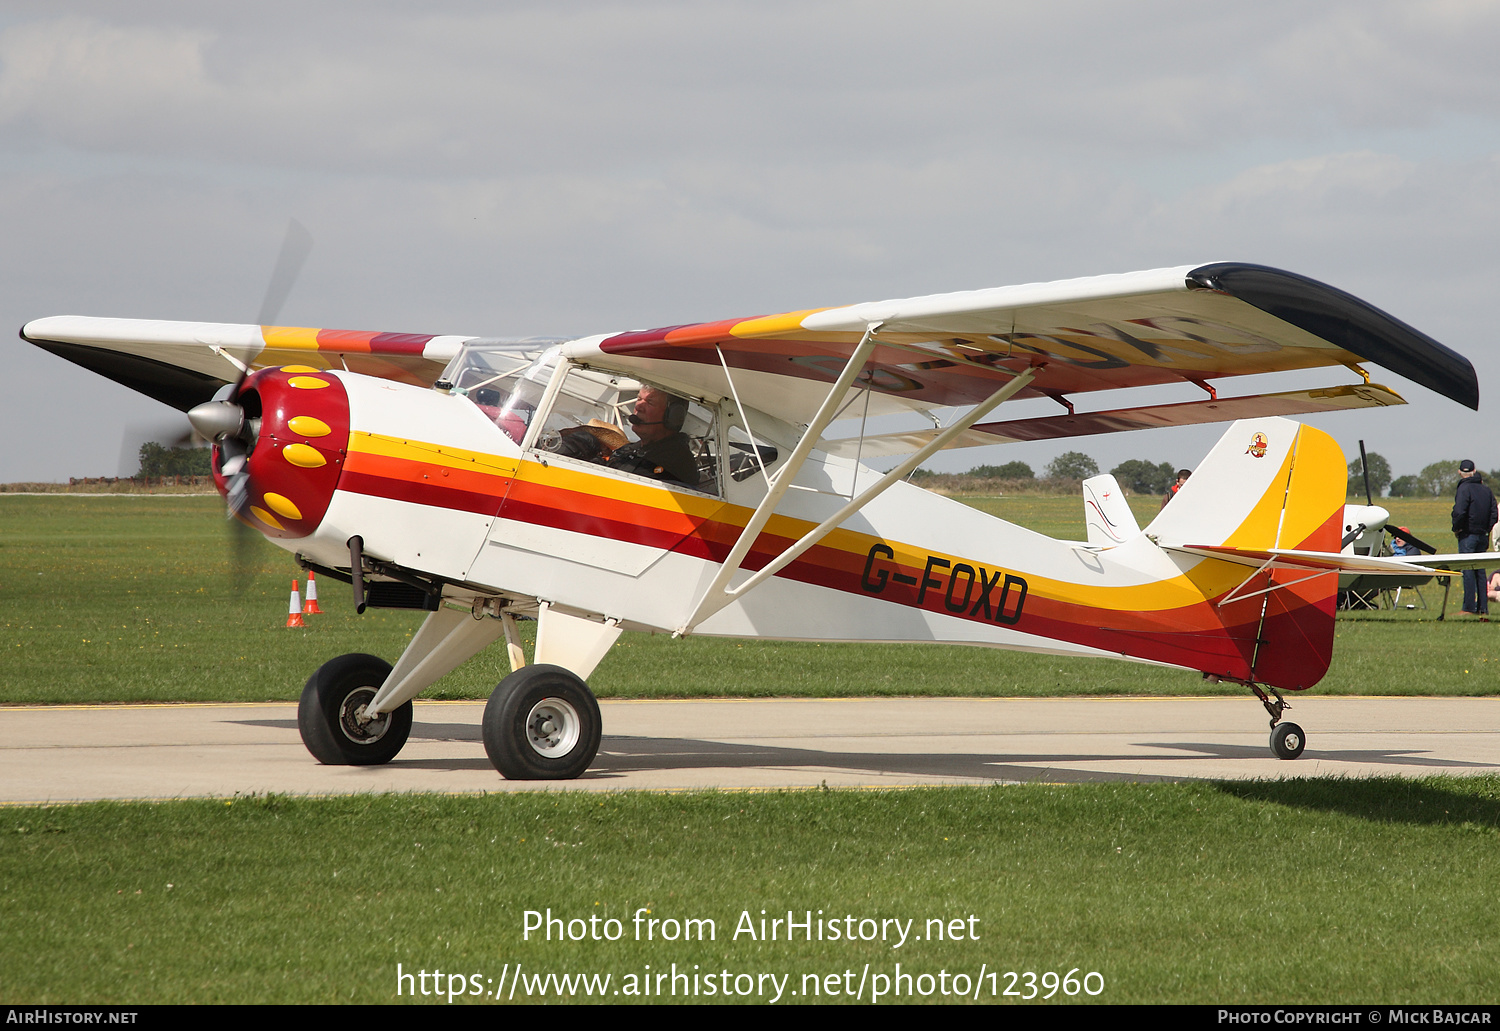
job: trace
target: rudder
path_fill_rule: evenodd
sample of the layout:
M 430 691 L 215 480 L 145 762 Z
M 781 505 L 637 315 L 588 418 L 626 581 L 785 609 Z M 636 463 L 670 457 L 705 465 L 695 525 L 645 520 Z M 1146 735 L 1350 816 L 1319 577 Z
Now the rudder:
M 1270 573 L 1267 585 L 1284 584 L 1267 594 L 1253 670 L 1253 679 L 1282 689 L 1299 690 L 1315 685 L 1326 673 L 1332 657 L 1338 577 L 1336 572 L 1310 577 L 1306 571 L 1282 569 Z M 1340 550 L 1343 506 L 1346 494 L 1347 470 L 1341 450 L 1329 434 L 1304 424 L 1298 435 L 1276 548 L 1336 553 Z
M 1338 552 L 1347 473 L 1341 450 L 1327 433 L 1283 418 L 1239 420 L 1227 431 L 1190 479 L 1144 532 L 1163 545 L 1202 545 L 1259 551 L 1274 549 Z M 1236 641 L 1251 680 L 1294 691 L 1312 686 L 1326 673 L 1332 653 L 1337 574 L 1310 575 L 1307 569 L 1282 569 L 1256 573 L 1248 583 L 1238 576 L 1233 593 L 1239 600 L 1220 606 L 1225 591 L 1210 599 L 1231 638 Z M 1253 566 L 1236 566 L 1248 575 Z

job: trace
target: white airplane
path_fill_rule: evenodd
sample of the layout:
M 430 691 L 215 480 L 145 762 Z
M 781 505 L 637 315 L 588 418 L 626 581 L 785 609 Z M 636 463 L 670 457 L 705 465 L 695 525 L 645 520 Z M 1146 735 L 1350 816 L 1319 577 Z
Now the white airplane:
M 1471 408 L 1479 402 L 1474 370 L 1462 356 L 1350 295 L 1291 273 L 1245 264 L 1221 263 L 902 299 L 553 342 L 55 316 L 25 325 L 23 338 L 183 410 L 215 444 L 215 475 L 233 513 L 321 575 L 351 582 L 357 605 L 424 609 L 430 614 L 394 667 L 373 655 L 342 655 L 313 673 L 302 694 L 298 724 L 309 751 L 324 764 L 382 764 L 400 752 L 411 727 L 413 697 L 481 649 L 505 639 L 513 671 L 497 687 L 482 718 L 485 751 L 506 778 L 573 778 L 587 771 L 600 743 L 601 715 L 586 681 L 622 630 L 797 640 L 938 642 L 1159 663 L 1246 686 L 1270 712 L 1274 754 L 1294 759 L 1306 743 L 1280 692 L 1313 687 L 1330 663 L 1337 574 L 1410 574 L 1408 563 L 1340 553 L 1346 468 L 1331 437 L 1284 416 L 1404 403 L 1363 369 L 1373 362 Z M 905 477 L 941 448 L 1235 420 L 1174 500 L 1142 530 L 1105 497 L 1087 542 L 1056 541 L 907 484 Z M 1221 397 L 1220 383 L 1235 376 L 1321 366 L 1356 376 L 1315 389 Z M 1186 383 L 1202 389 L 1200 399 L 1087 412 L 1076 405 L 1095 390 Z M 1052 397 L 1059 414 L 994 422 L 987 416 L 1011 398 Z M 930 429 L 867 434 L 866 419 L 901 412 L 930 416 Z M 524 655 L 516 618 L 538 620 L 535 651 Z M 825 438 L 837 419 L 860 420 L 860 433 Z M 864 460 L 899 453 L 907 457 L 882 474 Z

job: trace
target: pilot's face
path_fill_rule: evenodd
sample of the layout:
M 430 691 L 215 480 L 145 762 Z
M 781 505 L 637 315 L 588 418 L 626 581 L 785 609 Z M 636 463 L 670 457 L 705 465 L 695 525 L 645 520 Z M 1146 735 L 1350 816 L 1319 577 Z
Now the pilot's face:
M 664 439 L 672 434 L 663 424 L 666 407 L 666 398 L 662 393 L 648 389 L 643 389 L 638 396 L 634 409 L 634 415 L 644 424 L 631 427 L 642 442 L 649 443 Z

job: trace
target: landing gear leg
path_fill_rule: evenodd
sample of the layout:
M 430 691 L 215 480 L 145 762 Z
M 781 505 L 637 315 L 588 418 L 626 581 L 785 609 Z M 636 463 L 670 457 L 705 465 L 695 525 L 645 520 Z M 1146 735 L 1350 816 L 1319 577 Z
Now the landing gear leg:
M 1272 729 L 1270 744 L 1272 752 L 1279 758 L 1287 760 L 1294 759 L 1302 754 L 1306 741 L 1305 734 L 1300 726 L 1294 723 L 1282 723 L 1281 718 L 1284 711 L 1291 707 L 1275 688 L 1269 688 L 1274 701 L 1255 684 L 1250 684 L 1251 690 L 1255 693 L 1271 716 L 1270 725 Z

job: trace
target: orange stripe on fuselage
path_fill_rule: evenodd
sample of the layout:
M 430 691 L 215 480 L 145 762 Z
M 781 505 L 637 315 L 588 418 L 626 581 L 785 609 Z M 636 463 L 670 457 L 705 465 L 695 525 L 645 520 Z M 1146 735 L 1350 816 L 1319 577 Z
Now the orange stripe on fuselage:
M 1260 599 L 1247 599 L 1220 610 L 1211 602 L 1241 584 L 1246 567 L 1206 558 L 1179 576 L 1135 586 L 1100 587 L 1057 580 L 1015 569 L 999 570 L 964 557 L 840 528 L 777 575 L 875 599 L 866 580 L 873 547 L 885 546 L 893 553 L 881 562 L 891 585 L 878 593 L 879 600 L 921 609 L 991 624 L 983 615 L 981 588 L 965 581 L 989 582 L 1009 573 L 1026 581 L 1024 610 L 1012 630 L 1232 676 L 1247 677 L 1260 613 Z M 518 462 L 513 476 L 475 468 L 431 445 L 387 440 L 359 442 L 358 447 L 379 446 L 385 455 L 351 448 L 346 473 L 364 484 L 357 491 L 384 495 L 392 485 L 407 484 L 419 503 L 473 510 L 478 497 L 493 499 L 492 513 L 610 539 L 628 540 L 716 562 L 723 560 L 753 513 L 750 509 L 710 498 L 639 484 L 560 463 Z M 777 515 L 746 557 L 745 569 L 759 569 L 814 526 L 808 521 Z M 1245 536 L 1263 533 L 1273 507 L 1278 516 L 1285 480 L 1280 477 L 1242 525 Z M 1288 617 L 1316 601 L 1298 593 L 1285 599 Z M 916 582 L 896 584 L 898 574 Z

